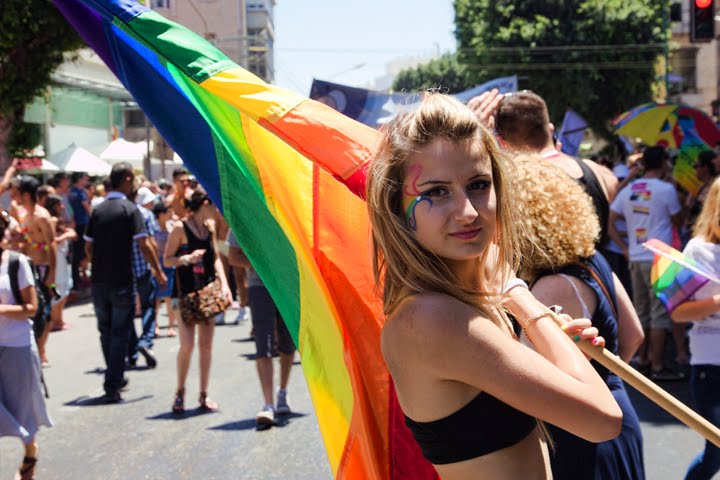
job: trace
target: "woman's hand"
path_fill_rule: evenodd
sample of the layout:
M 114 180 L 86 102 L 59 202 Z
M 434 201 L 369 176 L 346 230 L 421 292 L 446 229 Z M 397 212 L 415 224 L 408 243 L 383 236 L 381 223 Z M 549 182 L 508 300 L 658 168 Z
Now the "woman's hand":
M 224 286 L 223 289 L 223 293 L 226 299 L 229 304 L 232 304 L 232 293 L 228 286 Z
M 577 319 L 573 319 L 567 322 L 562 328 L 564 332 L 576 342 L 587 340 L 593 344 L 591 345 L 605 347 L 605 341 L 603 337 L 599 336 L 599 332 L 597 328 L 593 327 L 591 321 L 585 318 L 579 318 Z
M 187 259 L 188 264 L 193 265 L 201 262 L 206 251 L 205 249 L 199 249 L 194 251 L 186 256 L 188 260 Z

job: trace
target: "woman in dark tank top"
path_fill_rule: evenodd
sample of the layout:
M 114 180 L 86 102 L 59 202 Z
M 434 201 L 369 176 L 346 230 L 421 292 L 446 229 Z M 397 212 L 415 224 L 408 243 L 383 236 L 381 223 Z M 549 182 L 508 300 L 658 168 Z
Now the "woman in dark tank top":
M 515 159 L 516 170 L 516 188 L 521 191 L 519 208 L 527 228 L 529 240 L 524 251 L 521 276 L 532 284 L 531 291 L 547 305 L 559 304 L 572 316 L 588 317 L 606 341 L 606 349 L 629 362 L 643 339 L 643 331 L 628 295 L 603 256 L 594 249 L 601 228 L 591 198 L 559 168 L 534 156 L 522 156 Z M 616 438 L 600 443 L 592 443 L 553 425 L 549 427 L 556 449 L 550 457 L 555 480 L 597 480 L 612 479 L 641 480 L 645 478 L 643 460 L 642 435 L 638 418 L 620 378 L 600 365 L 592 363 L 607 385 L 623 412 L 622 431 Z
M 176 268 L 176 295 L 182 296 L 200 289 L 219 278 L 225 296 L 231 300 L 231 294 L 226 277 L 218 256 L 214 223 L 215 209 L 207 194 L 201 190 L 196 190 L 186 203 L 190 213 L 184 220 L 175 224 L 167 241 L 164 256 L 165 265 Z M 178 362 L 177 389 L 172 408 L 173 413 L 184 413 L 185 384 L 194 345 L 194 340 L 196 329 L 198 334 L 200 386 L 199 402 L 202 409 L 215 410 L 219 408 L 216 402 L 210 399 L 207 394 L 212 353 L 212 344 L 215 324 L 213 319 L 197 323 L 195 319 L 181 317 L 178 323 L 179 330 L 180 348 L 178 352 Z
M 381 346 L 406 423 L 424 456 L 444 480 L 491 479 L 546 479 L 551 477 L 544 422 L 553 423 L 594 443 L 613 438 L 620 429 L 621 412 L 606 385 L 570 338 L 605 345 L 586 319 L 557 318 L 518 282 L 513 273 L 519 251 L 518 219 L 508 162 L 499 151 L 494 136 L 470 109 L 447 95 L 427 93 L 416 111 L 399 115 L 388 124 L 367 173 L 367 201 L 372 228 L 375 275 L 382 292 L 386 319 L 381 335 Z M 506 312 L 510 311 L 533 343 L 535 351 L 521 343 Z

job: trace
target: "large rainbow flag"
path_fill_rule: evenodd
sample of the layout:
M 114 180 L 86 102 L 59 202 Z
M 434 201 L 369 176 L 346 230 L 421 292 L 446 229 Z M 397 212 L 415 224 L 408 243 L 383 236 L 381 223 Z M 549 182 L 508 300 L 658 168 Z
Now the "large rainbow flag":
M 651 273 L 651 282 L 654 293 L 663 304 L 668 312 L 672 312 L 677 306 L 684 302 L 709 281 L 720 283 L 718 279 L 704 271 L 692 259 L 687 257 L 677 250 L 656 239 L 651 239 L 642 245 L 654 253 L 654 258 Z
M 199 180 L 228 221 L 246 253 L 274 299 L 296 343 L 334 477 L 352 479 L 437 478 L 434 468 L 424 459 L 405 425 L 378 344 L 383 318 L 371 275 L 369 225 L 363 196 L 365 175 L 363 171 L 377 137 L 377 132 L 301 95 L 269 85 L 241 68 L 199 36 L 131 0 L 53 0 L 56 6 L 129 90 L 157 128 Z

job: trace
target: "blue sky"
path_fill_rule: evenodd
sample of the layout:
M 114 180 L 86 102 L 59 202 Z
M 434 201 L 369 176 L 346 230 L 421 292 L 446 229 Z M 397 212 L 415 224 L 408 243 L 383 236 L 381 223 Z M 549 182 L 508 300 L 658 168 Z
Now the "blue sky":
M 355 86 L 364 86 L 385 73 L 385 63 L 402 56 L 422 56 L 440 52 L 454 51 L 453 23 L 454 13 L 451 0 L 341 0 L 278 0 L 274 13 L 276 38 L 275 47 L 275 84 L 308 96 L 313 77 Z

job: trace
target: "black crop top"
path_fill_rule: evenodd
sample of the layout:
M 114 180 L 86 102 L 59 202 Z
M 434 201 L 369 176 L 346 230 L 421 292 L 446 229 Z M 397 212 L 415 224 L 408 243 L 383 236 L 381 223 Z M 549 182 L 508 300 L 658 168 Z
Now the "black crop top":
M 405 415 L 405 423 L 409 428 L 420 447 L 425 458 L 435 465 L 455 463 L 491 453 L 516 444 L 526 437 L 537 425 L 536 420 L 482 391 L 464 407 L 444 418 L 429 422 L 416 422 Z

